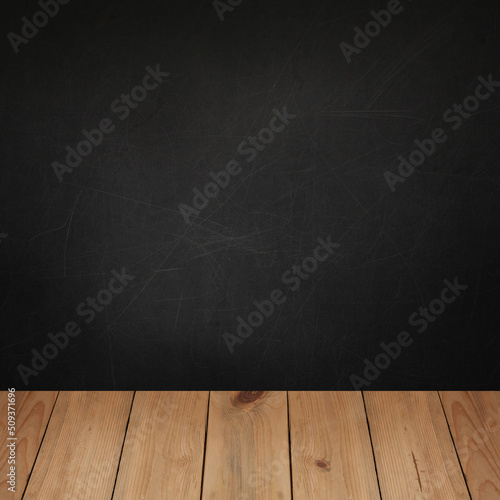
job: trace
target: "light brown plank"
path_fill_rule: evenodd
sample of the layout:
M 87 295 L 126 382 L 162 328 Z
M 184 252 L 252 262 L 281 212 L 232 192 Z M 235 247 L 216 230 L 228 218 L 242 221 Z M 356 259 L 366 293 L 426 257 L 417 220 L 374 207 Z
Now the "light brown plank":
M 0 441 L 1 445 L 0 452 L 1 475 L 0 480 L 0 499 L 3 495 L 12 500 L 20 500 L 24 490 L 36 456 L 38 452 L 45 430 L 57 396 L 57 391 L 27 391 L 15 392 L 15 409 L 16 425 L 15 434 L 16 440 L 15 455 L 16 464 L 8 464 L 9 449 L 5 445 L 14 441 L 7 441 L 8 436 L 7 431 L 7 407 L 8 401 L 7 392 L 1 391 L 0 396 L 0 406 L 2 414 L 2 422 L 0 426 Z M 11 465 L 15 466 L 16 480 L 15 493 L 8 491 L 7 474 Z
M 500 392 L 442 392 L 441 397 L 459 456 L 473 500 L 500 500 Z
M 371 444 L 361 392 L 288 392 L 293 486 L 293 500 L 376 500 L 380 498 Z
M 372 439 L 381 492 L 383 500 L 469 500 L 469 495 L 459 465 L 445 417 L 437 392 L 365 392 L 366 407 Z
M 133 392 L 60 392 L 28 486 L 24 500 L 110 500 L 113 488 L 133 396 Z
M 138 392 L 135 397 L 120 466 L 114 498 L 122 500 L 200 500 L 208 404 L 208 392 Z
M 203 500 L 290 500 L 291 496 L 288 433 L 287 400 L 285 392 L 250 391 L 252 392 L 211 392 L 203 491 Z

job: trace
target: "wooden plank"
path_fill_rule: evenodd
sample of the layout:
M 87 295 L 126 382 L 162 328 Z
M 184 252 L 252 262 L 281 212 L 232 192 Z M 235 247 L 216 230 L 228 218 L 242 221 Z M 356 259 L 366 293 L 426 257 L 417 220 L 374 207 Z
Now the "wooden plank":
M 443 410 L 437 392 L 365 392 L 365 400 L 381 491 L 383 500 L 469 500 L 469 494 L 458 461 Z
M 376 500 L 380 498 L 372 449 L 361 392 L 288 392 L 293 486 L 293 500 L 326 500 L 339 499 Z
M 448 421 L 471 494 L 472 500 L 500 500 L 500 392 L 442 392 L 441 397 Z
M 8 464 L 9 450 L 6 446 L 8 437 L 7 430 L 7 413 L 8 393 L 3 391 L 0 394 L 0 406 L 2 413 L 2 422 L 0 426 L 0 441 L 1 445 L 0 452 L 1 475 L 0 480 L 0 497 L 5 494 L 5 498 L 20 500 L 24 491 L 49 420 L 50 415 L 57 397 L 57 391 L 25 391 L 15 392 L 15 412 L 16 424 L 15 435 L 16 439 L 15 454 L 15 464 Z M 7 473 L 11 465 L 15 466 L 16 481 L 15 492 L 8 491 Z
M 211 392 L 203 491 L 203 500 L 291 500 L 291 494 L 288 436 L 287 399 L 285 392 L 248 391 L 244 392 L 237 391 L 229 392 Z
M 122 500 L 168 500 L 173 499 L 200 500 L 208 406 L 208 392 L 138 392 L 135 397 L 118 476 L 114 498 Z
M 24 500 L 111 500 L 112 493 L 133 396 L 133 392 L 60 392 L 27 489 Z

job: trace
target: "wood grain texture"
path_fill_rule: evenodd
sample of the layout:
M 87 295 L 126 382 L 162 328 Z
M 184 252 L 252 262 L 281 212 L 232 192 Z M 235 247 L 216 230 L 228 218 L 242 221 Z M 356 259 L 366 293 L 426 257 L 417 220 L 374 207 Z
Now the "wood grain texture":
M 466 392 L 442 392 L 441 397 L 448 421 L 471 494 L 472 500 L 500 500 L 500 392 Z
M 133 396 L 133 392 L 60 392 L 25 495 L 24 500 L 110 500 L 112 493 Z
M 200 500 L 208 406 L 208 392 L 138 392 L 135 397 L 118 476 L 114 497 L 121 500 L 168 500 L 172 499 L 193 500 Z
M 16 397 L 15 407 L 16 411 L 16 428 L 15 432 L 16 442 L 16 489 L 15 493 L 8 492 L 8 498 L 12 500 L 20 500 L 30 474 L 51 414 L 57 395 L 57 391 L 24 391 L 15 393 Z M 0 441 L 1 445 L 0 452 L 1 475 L 0 480 L 0 499 L 7 491 L 7 473 L 10 466 L 7 461 L 9 451 L 6 447 L 7 439 L 7 429 L 6 425 L 7 417 L 7 392 L 1 391 L 0 396 L 0 407 L 2 411 L 2 422 L 0 426 Z
M 204 477 L 203 500 L 291 500 L 287 407 L 287 397 L 285 392 L 248 391 L 250 392 L 211 392 Z
M 351 499 L 364 500 L 380 500 L 372 449 L 361 392 L 289 392 L 289 412 L 293 486 L 294 500 L 347 500 Z
M 437 392 L 365 392 L 365 400 L 379 480 L 383 500 L 469 500 L 469 496 L 440 401 Z

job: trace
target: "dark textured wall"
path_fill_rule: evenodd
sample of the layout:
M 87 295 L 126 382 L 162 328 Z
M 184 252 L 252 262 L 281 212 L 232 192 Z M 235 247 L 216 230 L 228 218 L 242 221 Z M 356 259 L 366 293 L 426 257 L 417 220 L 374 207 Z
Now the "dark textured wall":
M 356 26 L 363 31 L 373 14 L 389 7 L 386 1 L 244 1 L 219 16 L 211 1 L 185 2 L 71 1 L 33 35 L 19 42 L 25 16 L 29 22 L 41 8 L 34 0 L 3 3 L 2 21 L 0 234 L 2 365 L 4 385 L 42 389 L 204 389 L 253 388 L 292 389 L 499 388 L 499 177 L 500 11 L 497 1 L 401 1 L 399 13 L 347 61 L 339 44 L 353 44 Z M 102 122 L 109 132 L 75 168 L 64 166 L 68 146 L 73 148 Z M 236 175 L 220 174 L 218 195 L 200 203 L 185 222 L 178 205 L 193 206 L 194 188 L 202 190 L 232 159 Z M 130 106 L 116 102 L 143 82 L 149 68 L 166 73 Z M 262 303 L 267 315 L 259 326 L 237 330 L 239 316 L 248 322 L 256 302 L 268 301 L 274 289 L 282 304 Z M 280 130 L 272 140 L 265 130 L 253 153 L 239 144 L 258 134 L 282 110 L 294 117 L 271 122 Z M 423 141 L 423 164 L 397 167 L 416 147 L 414 140 Z M 102 292 L 91 314 L 84 303 L 108 287 L 114 273 L 130 276 L 111 282 L 115 292 Z M 472 112 L 452 107 L 478 91 L 482 100 L 468 99 Z M 307 260 L 311 274 L 297 268 L 316 251 L 325 261 Z M 392 360 L 381 345 L 395 342 L 402 331 L 403 347 L 391 344 Z M 331 239 L 330 253 L 318 249 L 318 238 Z M 436 128 L 440 143 L 426 142 Z M 423 311 L 431 302 L 438 315 Z

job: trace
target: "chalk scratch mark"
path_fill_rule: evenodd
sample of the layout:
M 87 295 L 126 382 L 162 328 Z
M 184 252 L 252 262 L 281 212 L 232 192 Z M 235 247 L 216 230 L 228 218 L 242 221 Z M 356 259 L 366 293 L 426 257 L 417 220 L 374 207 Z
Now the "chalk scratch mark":
M 65 244 L 64 253 L 64 259 L 63 263 L 64 269 L 64 276 L 66 276 L 66 255 L 68 239 L 72 220 L 75 209 L 79 199 L 82 193 L 82 191 L 81 190 L 76 199 L 72 210 L 69 219 L 68 229 L 67 231 Z

